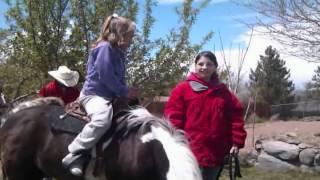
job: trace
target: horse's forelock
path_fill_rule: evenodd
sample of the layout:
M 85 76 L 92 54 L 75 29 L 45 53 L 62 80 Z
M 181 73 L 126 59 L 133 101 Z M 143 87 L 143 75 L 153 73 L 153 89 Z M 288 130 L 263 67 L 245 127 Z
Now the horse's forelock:
M 15 113 L 24 109 L 26 109 L 32 107 L 46 105 L 55 105 L 64 106 L 64 105 L 63 101 L 59 98 L 55 97 L 42 97 L 32 100 L 23 102 L 14 107 L 9 113 Z

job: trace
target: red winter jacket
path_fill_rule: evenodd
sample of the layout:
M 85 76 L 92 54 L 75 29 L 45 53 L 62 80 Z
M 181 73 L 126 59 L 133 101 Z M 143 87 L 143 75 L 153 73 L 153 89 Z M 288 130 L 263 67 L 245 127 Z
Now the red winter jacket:
M 65 92 L 62 91 L 62 89 L 59 84 L 56 80 L 54 80 L 50 82 L 43 87 L 41 89 L 39 93 L 40 96 L 45 97 L 58 97 L 62 99 L 65 105 L 76 100 L 80 94 L 80 92 L 77 88 L 73 87 L 65 87 Z
M 195 74 L 191 74 L 186 80 L 180 83 L 172 90 L 171 95 L 167 103 L 164 111 L 165 115 L 172 123 L 175 127 L 184 130 L 188 139 L 189 139 L 191 148 L 197 159 L 201 167 L 211 167 L 223 165 L 224 158 L 229 152 L 232 146 L 235 145 L 240 148 L 244 147 L 244 144 L 246 136 L 246 131 L 244 130 L 243 109 L 239 101 L 228 89 L 225 85 L 218 82 L 218 76 L 213 76 L 212 81 L 209 83 L 198 78 Z

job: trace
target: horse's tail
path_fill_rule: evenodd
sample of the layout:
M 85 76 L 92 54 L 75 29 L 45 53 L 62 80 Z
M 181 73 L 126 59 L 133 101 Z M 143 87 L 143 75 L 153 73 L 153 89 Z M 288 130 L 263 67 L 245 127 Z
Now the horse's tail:
M 174 180 L 178 179 L 185 180 L 202 180 L 202 178 L 198 164 L 186 141 L 185 137 L 177 132 L 176 131 L 174 135 L 160 126 L 159 127 L 151 126 L 151 136 L 161 142 L 167 157 L 169 161 L 169 169 L 167 175 L 167 180 Z M 148 138 L 150 138 L 149 134 Z
M 0 116 L 0 127 L 1 129 L 3 122 L 4 124 L 4 120 L 2 116 Z
M 5 172 L 4 168 L 1 164 L 2 177 L 2 180 L 7 180 L 7 176 Z

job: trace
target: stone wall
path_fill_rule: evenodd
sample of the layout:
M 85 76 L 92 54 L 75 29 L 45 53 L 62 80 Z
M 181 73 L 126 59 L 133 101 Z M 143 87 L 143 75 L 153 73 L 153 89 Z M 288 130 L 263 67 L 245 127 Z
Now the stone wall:
M 240 153 L 240 160 L 243 165 L 250 165 L 255 166 L 262 169 L 276 171 L 299 170 L 310 172 L 320 172 L 320 144 L 309 144 L 298 139 L 294 133 L 289 133 L 285 135 L 280 135 L 275 137 L 269 138 L 262 138 L 256 141 L 255 149 L 247 149 L 241 152 Z

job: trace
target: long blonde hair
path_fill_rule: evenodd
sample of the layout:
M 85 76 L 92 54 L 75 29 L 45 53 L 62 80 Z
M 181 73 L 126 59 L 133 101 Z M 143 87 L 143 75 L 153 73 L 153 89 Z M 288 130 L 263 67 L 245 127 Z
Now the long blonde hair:
M 99 42 L 104 41 L 108 41 L 112 46 L 117 47 L 119 43 L 124 37 L 127 33 L 134 33 L 136 26 L 134 22 L 126 18 L 116 15 L 118 14 L 114 14 L 107 17 L 106 18 L 102 27 L 100 34 L 98 38 L 93 44 L 93 48 L 97 46 Z

